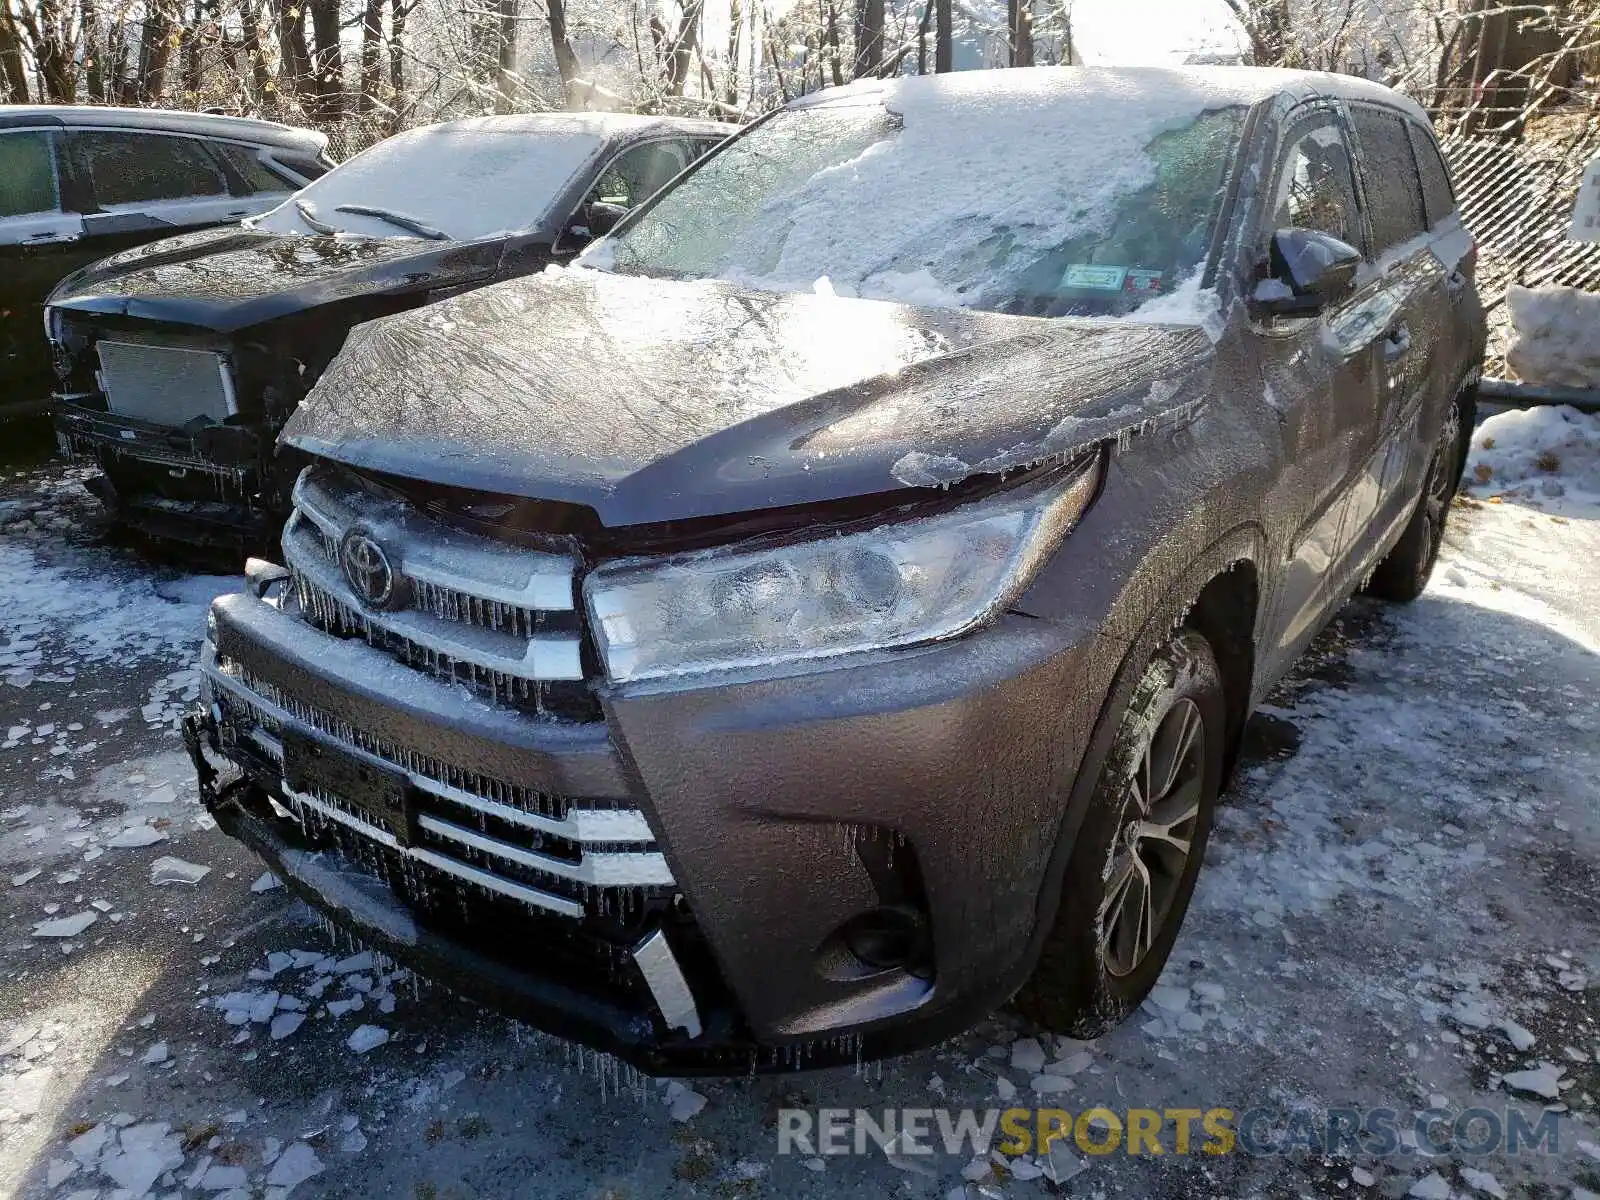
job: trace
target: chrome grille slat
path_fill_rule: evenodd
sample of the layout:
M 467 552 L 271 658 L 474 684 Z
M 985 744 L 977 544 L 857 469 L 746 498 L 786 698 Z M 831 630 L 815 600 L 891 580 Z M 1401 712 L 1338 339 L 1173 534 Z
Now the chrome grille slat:
M 236 410 L 232 380 L 226 360 L 216 352 L 180 347 L 102 339 L 95 344 L 100 364 L 99 382 L 111 412 L 161 425 L 181 426 L 199 416 L 219 423 Z
M 452 876 L 524 903 L 572 918 L 582 918 L 585 914 L 584 906 L 577 901 L 543 892 L 422 847 L 403 847 L 388 831 L 363 820 L 330 800 L 284 788 L 285 798 L 302 813 L 310 812 L 321 818 L 339 823 L 393 852 Z

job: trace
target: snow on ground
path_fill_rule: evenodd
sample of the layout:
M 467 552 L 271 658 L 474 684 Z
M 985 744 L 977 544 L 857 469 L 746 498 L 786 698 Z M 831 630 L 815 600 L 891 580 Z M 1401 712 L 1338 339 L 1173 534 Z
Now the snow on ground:
M 1579 388 L 1600 388 L 1600 294 L 1564 287 L 1533 289 L 1512 286 L 1507 295 L 1507 304 L 1515 338 L 1507 353 L 1507 361 L 1519 379 L 1536 385 Z
M 752 1080 L 640 1081 L 611 1063 L 475 1009 L 324 929 L 205 818 L 171 724 L 135 718 L 150 695 L 180 696 L 207 582 L 182 579 L 101 548 L 92 508 L 72 481 L 48 469 L 1 482 L 0 594 L 42 609 L 0 606 L 0 653 L 27 657 L 28 685 L 0 690 L 0 1056 L 0 1194 L 30 1197 L 245 1196 L 904 1196 L 927 1200 L 1049 1196 L 1500 1196 L 1588 1200 L 1600 1190 L 1600 696 L 1599 521 L 1508 490 L 1458 504 L 1434 585 L 1409 609 L 1354 600 L 1252 723 L 1239 776 L 1225 800 L 1191 917 L 1147 1011 L 1092 1044 L 1057 1039 L 1004 1012 L 943 1047 L 877 1066 Z M 827 1158 L 777 1154 L 776 1111 L 780 1108 L 1010 1106 L 1270 1109 L 1258 1133 L 1281 1135 L 1291 1112 L 1317 1117 L 1342 1106 L 1396 1109 L 1403 1141 L 1394 1155 L 1185 1155 L 1144 1156 L 884 1154 Z M 1560 1120 L 1558 1153 L 1474 1155 L 1404 1144 L 1417 1110 L 1475 1107 Z M 1600 486 L 1567 470 L 1565 503 Z M 1512 440 L 1504 417 L 1484 429 Z
M 1474 496 L 1492 499 L 1513 499 L 1552 513 L 1573 516 L 1600 517 L 1600 414 L 1586 414 L 1566 405 L 1513 409 L 1487 417 L 1475 431 L 1465 472 L 1467 491 Z

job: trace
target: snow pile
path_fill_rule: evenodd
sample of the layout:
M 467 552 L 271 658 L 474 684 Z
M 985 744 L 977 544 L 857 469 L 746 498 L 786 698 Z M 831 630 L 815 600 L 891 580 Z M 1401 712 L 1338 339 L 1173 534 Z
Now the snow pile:
M 308 208 L 315 220 L 347 233 L 375 237 L 413 236 L 405 230 L 378 218 L 336 211 L 342 204 L 384 208 L 465 241 L 534 225 L 577 172 L 601 149 L 603 142 L 598 119 L 576 116 L 546 114 L 466 119 L 406 131 L 376 144 L 316 181 L 255 222 L 255 227 L 277 233 L 315 233 L 300 215 L 295 199 Z
M 1600 415 L 1583 413 L 1569 406 L 1543 406 L 1500 413 L 1484 420 L 1474 433 L 1463 481 L 1470 494 L 1480 497 L 1502 496 L 1535 502 L 1548 509 L 1578 512 L 1600 506 Z
M 1506 297 L 1515 336 L 1506 359 L 1520 380 L 1536 385 L 1577 388 L 1600 388 L 1600 294 L 1564 287 L 1537 289 L 1512 287 Z
M 1107 236 L 1130 221 L 1129 198 L 1157 181 L 1158 165 L 1146 149 L 1162 132 L 1187 127 L 1203 112 L 1238 102 L 1235 92 L 1200 74 L 1179 71 L 1148 73 L 1085 69 L 910 77 L 840 97 L 817 110 L 798 109 L 749 134 L 746 148 L 712 160 L 671 199 L 614 243 L 604 244 L 583 260 L 586 266 L 627 268 L 637 258 L 668 273 L 715 276 L 748 286 L 891 300 L 920 305 L 993 307 L 994 293 L 1052 291 L 1063 279 L 1053 256 L 1078 239 Z M 754 213 L 728 201 L 702 203 L 701 197 L 729 188 L 766 197 Z M 1081 285 L 1119 292 L 1127 266 L 1084 264 L 1072 269 L 1102 272 L 1110 282 Z

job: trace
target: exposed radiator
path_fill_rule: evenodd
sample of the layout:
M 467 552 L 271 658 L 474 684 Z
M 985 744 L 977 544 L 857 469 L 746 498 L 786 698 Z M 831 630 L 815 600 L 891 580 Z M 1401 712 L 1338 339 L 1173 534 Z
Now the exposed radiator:
M 111 412 L 161 425 L 179 427 L 200 416 L 219 422 L 235 411 L 232 382 L 225 359 L 213 352 L 146 344 L 102 340 L 96 343 L 101 366 L 99 378 Z

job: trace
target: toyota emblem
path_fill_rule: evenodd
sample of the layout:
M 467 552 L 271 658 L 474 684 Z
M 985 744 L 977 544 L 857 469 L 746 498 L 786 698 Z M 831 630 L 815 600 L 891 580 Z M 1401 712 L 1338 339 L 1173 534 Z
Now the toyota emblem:
M 347 532 L 340 545 L 340 563 L 345 578 L 354 594 L 367 606 L 377 609 L 389 607 L 396 599 L 396 577 L 387 555 L 377 541 L 366 531 L 358 528 Z

